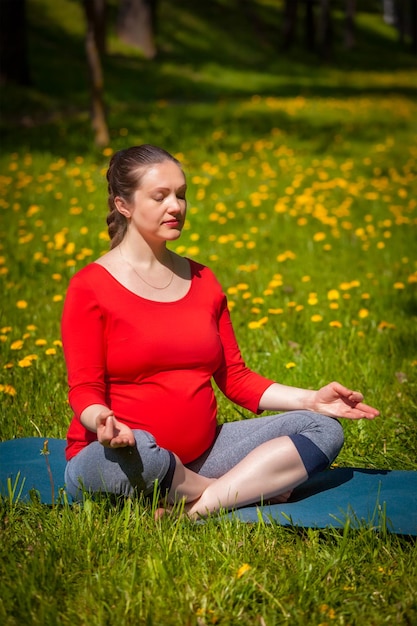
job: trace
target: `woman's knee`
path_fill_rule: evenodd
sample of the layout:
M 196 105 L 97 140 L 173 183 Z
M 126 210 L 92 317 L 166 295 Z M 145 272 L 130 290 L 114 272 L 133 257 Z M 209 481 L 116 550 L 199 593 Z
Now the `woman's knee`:
M 344 444 L 344 431 L 342 426 L 338 420 L 334 418 L 326 416 L 322 416 L 325 418 L 325 423 L 320 436 L 318 445 L 325 453 L 331 462 L 335 459 L 340 452 Z
M 153 436 L 146 431 L 136 430 L 134 434 L 136 443 L 136 447 L 116 448 L 106 448 L 97 442 L 91 443 L 69 462 L 66 469 L 66 479 L 67 489 L 71 496 L 79 498 L 83 491 L 94 493 L 106 493 L 118 496 L 130 497 L 141 493 L 147 495 L 153 492 L 156 480 L 159 484 L 163 484 L 166 476 L 173 473 L 172 464 L 172 453 L 158 446 Z
M 299 434 L 303 435 L 311 440 L 326 455 L 331 463 L 339 453 L 343 446 L 344 442 L 344 432 L 342 427 L 337 419 L 318 413 L 306 412 L 306 422 L 301 430 Z

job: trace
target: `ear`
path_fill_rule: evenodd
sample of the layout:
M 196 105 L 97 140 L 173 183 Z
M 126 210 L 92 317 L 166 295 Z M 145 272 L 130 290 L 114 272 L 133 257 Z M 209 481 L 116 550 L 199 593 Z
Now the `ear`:
M 116 196 L 114 200 L 114 203 L 116 208 L 120 214 L 121 214 L 128 219 L 131 217 L 131 210 L 130 212 L 129 206 L 124 199 L 118 196 Z

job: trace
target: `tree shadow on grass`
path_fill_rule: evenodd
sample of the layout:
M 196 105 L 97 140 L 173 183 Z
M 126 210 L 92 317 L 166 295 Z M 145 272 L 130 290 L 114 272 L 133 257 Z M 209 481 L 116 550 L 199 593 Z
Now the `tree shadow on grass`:
M 196 128 L 200 121 L 211 129 L 215 122 L 209 118 L 213 111 L 198 114 L 185 103 L 212 103 L 221 100 L 238 103 L 254 94 L 284 98 L 300 96 L 344 98 L 361 95 L 414 95 L 411 87 L 396 83 L 395 78 L 387 84 L 367 84 L 365 79 L 352 79 L 352 73 L 409 71 L 416 60 L 387 35 L 387 29 L 374 27 L 378 22 L 358 20 L 356 49 L 347 53 L 343 48 L 341 17 L 335 20 L 335 48 L 332 62 L 326 65 L 320 63 L 316 54 L 308 53 L 299 46 L 284 54 L 281 48 L 282 14 L 272 4 L 240 3 L 225 0 L 197 3 L 193 0 L 160 1 L 158 41 L 160 53 L 154 61 L 146 61 L 135 51 L 124 53 L 113 51 L 104 60 L 105 99 L 109 108 L 111 128 L 128 127 L 139 134 L 158 135 L 158 128 L 153 128 L 152 113 L 167 123 L 171 116 L 153 108 L 156 100 L 172 102 L 173 125 L 176 111 L 180 111 L 182 129 L 186 120 L 189 132 L 205 133 L 203 128 Z M 82 28 L 73 34 L 44 10 L 44 6 L 39 1 L 31 13 L 30 34 L 31 63 L 34 84 L 30 89 L 8 86 L 3 93 L 1 130 L 4 148 L 34 147 L 62 154 L 63 142 L 66 153 L 90 151 L 92 142 L 89 121 L 89 98 Z M 273 126 L 283 127 L 289 133 L 298 132 L 301 140 L 311 133 L 311 124 L 295 123 L 287 114 L 259 112 L 228 121 L 232 127 L 246 124 L 245 134 L 265 133 Z M 336 131 L 336 122 L 320 127 L 323 150 Z M 110 23 L 115 24 L 116 4 L 111 4 Z M 147 125 L 135 124 L 135 116 L 141 116 Z M 161 134 L 169 136 L 177 130 L 169 128 Z

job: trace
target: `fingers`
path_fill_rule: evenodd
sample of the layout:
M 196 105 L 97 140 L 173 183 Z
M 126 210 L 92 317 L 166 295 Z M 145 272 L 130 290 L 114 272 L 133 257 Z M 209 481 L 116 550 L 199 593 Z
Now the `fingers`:
M 136 442 L 132 430 L 117 420 L 112 411 L 104 412 L 97 418 L 97 437 L 100 443 L 105 447 L 115 448 L 128 447 L 126 446 L 134 447 Z
M 347 409 L 345 417 L 352 419 L 366 419 L 371 420 L 379 415 L 379 411 L 374 408 L 362 403 L 358 403 L 358 404 L 351 408 Z
M 359 403 L 355 408 L 363 412 L 365 418 L 369 419 L 373 419 L 378 416 L 380 414 L 378 410 L 368 405 L 363 403 Z
M 363 394 L 357 391 L 352 390 L 337 382 L 329 383 L 335 392 L 348 399 L 351 403 L 355 404 L 363 401 Z
M 98 424 L 97 431 L 97 435 L 100 442 L 103 446 L 109 446 L 111 442 L 115 435 L 114 428 L 114 417 L 112 413 L 106 415 L 103 413 L 97 418 Z

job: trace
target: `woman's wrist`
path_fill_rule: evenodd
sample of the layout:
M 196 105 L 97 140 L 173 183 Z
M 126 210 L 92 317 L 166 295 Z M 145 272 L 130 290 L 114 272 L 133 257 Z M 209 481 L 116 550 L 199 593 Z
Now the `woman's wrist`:
M 288 386 L 277 383 L 272 383 L 265 391 L 261 397 L 259 404 L 259 410 L 264 411 L 279 411 L 302 410 L 314 410 L 314 399 L 315 391 L 311 390 Z
M 83 411 L 80 416 L 80 421 L 83 426 L 88 430 L 95 433 L 97 432 L 98 418 L 105 413 L 110 415 L 112 412 L 107 406 L 98 404 L 94 404 L 87 407 Z

